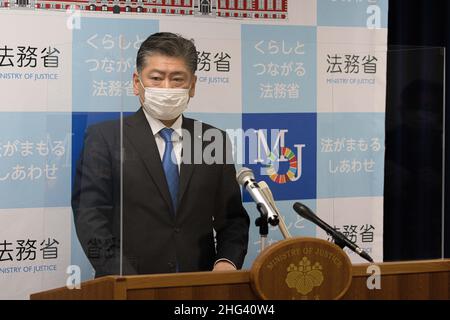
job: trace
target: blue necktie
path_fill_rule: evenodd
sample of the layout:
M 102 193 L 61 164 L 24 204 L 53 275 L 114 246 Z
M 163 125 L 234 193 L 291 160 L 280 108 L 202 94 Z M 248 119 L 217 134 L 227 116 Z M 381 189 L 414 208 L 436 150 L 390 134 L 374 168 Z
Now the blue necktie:
M 173 154 L 173 148 L 172 135 L 174 130 L 170 128 L 165 128 L 160 131 L 160 136 L 164 139 L 165 143 L 165 148 L 162 163 L 165 173 L 167 183 L 172 201 L 174 212 L 176 212 L 178 195 L 179 181 L 179 177 L 178 166 L 176 160 L 175 154 Z

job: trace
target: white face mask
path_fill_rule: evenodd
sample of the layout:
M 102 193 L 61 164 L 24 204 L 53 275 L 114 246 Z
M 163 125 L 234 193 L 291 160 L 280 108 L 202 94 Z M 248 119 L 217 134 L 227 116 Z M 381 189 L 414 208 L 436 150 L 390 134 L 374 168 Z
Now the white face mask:
M 175 88 L 158 88 L 144 87 L 140 79 L 139 80 L 145 91 L 145 99 L 142 105 L 146 112 L 156 119 L 163 120 L 172 120 L 178 118 L 184 111 L 187 107 L 190 98 L 189 95 L 189 89 Z

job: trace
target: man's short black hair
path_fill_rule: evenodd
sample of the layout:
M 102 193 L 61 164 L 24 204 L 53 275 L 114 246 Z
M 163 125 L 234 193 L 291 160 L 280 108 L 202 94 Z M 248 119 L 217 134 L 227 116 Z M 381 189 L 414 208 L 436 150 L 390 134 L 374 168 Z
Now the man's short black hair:
M 160 32 L 151 35 L 142 43 L 138 51 L 136 61 L 136 67 L 139 74 L 145 66 L 145 59 L 149 56 L 156 54 L 172 57 L 183 58 L 187 66 L 193 74 L 194 74 L 197 69 L 197 51 L 195 46 L 193 40 L 189 40 L 177 34 L 166 32 Z

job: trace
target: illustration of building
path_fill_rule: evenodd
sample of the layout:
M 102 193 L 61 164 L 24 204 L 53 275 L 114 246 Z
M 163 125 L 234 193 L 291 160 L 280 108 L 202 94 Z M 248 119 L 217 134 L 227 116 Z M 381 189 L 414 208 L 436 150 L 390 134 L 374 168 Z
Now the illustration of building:
M 8 7 L 18 9 L 34 8 L 34 6 L 35 0 L 14 0 L 4 1 L 0 0 L 0 7 Z
M 168 14 L 191 15 L 193 14 L 192 5 L 192 0 L 36 0 L 36 9 L 48 9 L 52 10 L 75 8 L 80 10 L 93 11 L 99 11 L 117 13 L 145 13 Z
M 286 19 L 288 11 L 288 0 L 218 0 L 218 17 L 256 18 L 271 19 Z
M 216 16 L 217 6 L 217 0 L 194 0 L 193 6 L 194 10 L 194 14 L 198 16 L 207 16 L 214 17 Z
M 0 0 L 0 8 L 21 9 L 30 9 L 61 10 L 76 9 L 86 11 L 92 11 L 109 12 L 117 14 L 122 13 L 136 13 L 180 15 L 197 15 L 210 17 L 235 18 L 287 19 L 288 9 L 288 0 Z
M 200 0 L 199 6 L 199 10 L 201 14 L 210 14 L 212 11 L 212 5 L 210 0 Z

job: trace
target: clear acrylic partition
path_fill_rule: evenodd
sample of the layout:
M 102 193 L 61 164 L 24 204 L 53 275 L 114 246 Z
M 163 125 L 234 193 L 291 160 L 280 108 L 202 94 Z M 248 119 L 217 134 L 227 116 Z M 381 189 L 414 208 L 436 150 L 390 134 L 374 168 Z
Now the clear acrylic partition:
M 445 198 L 445 87 L 446 49 L 439 47 L 416 48 L 392 47 L 388 52 L 388 75 L 386 136 L 387 142 L 386 153 L 384 223 L 384 261 L 432 259 L 444 258 L 446 238 L 448 234 L 446 227 L 444 202 Z
M 302 99 L 302 86 L 317 87 L 314 108 L 302 101 L 296 107 L 294 102 L 278 113 L 271 114 L 270 104 L 261 105 L 262 116 L 255 118 L 256 106 L 245 107 L 250 113 L 242 115 L 242 111 L 224 113 L 233 98 L 230 88 L 212 93 L 206 84 L 210 80 L 199 65 L 196 95 L 190 102 L 185 115 L 206 122 L 227 132 L 234 146 L 234 158 L 236 170 L 242 167 L 252 168 L 256 181 L 265 181 L 271 190 L 291 235 L 332 239 L 325 232 L 296 214 L 291 205 L 298 201 L 305 204 L 324 220 L 369 253 L 376 262 L 442 258 L 444 233 L 443 196 L 443 130 L 444 54 L 442 48 L 397 48 L 387 51 L 385 46 L 369 47 L 366 43 L 340 47 L 333 43 L 321 43 L 315 48 L 320 59 L 317 63 L 317 79 L 313 77 L 302 80 L 298 99 Z M 184 230 L 179 226 L 200 223 L 197 218 L 178 223 L 156 215 L 167 211 L 168 198 L 163 198 L 164 189 L 160 166 L 155 164 L 160 157 L 151 141 L 149 128 L 138 126 L 147 119 L 142 115 L 135 117 L 140 102 L 137 97 L 127 97 L 135 100 L 122 100 L 120 140 L 122 144 L 121 165 L 118 174 L 121 183 L 115 194 L 120 200 L 119 218 L 121 222 L 119 274 L 140 274 L 183 271 L 178 269 L 176 255 L 168 253 L 169 244 Z M 270 129 L 291 130 L 285 137 L 285 146 L 303 154 L 302 173 L 292 186 L 279 184 L 262 166 L 282 152 L 280 144 L 273 148 L 277 136 L 266 137 L 270 152 L 264 156 L 265 149 L 254 130 L 265 128 L 270 136 Z M 254 223 L 259 214 L 248 193 L 244 190 L 242 194 L 245 208 L 250 216 L 250 230 L 248 251 L 243 267 L 248 270 L 260 252 L 259 230 Z M 262 66 L 254 67 L 258 60 L 242 56 L 242 82 L 249 81 L 248 73 L 262 73 Z M 173 237 L 165 238 L 152 229 L 153 222 L 173 229 Z M 267 245 L 284 239 L 279 227 L 270 227 Z M 215 39 L 225 48 L 240 48 L 239 39 Z M 154 201 L 151 208 L 136 206 L 140 199 L 155 196 L 162 201 Z M 209 48 L 201 45 L 212 41 L 198 36 L 195 40 L 201 53 Z M 346 249 L 353 263 L 361 263 L 363 259 Z M 261 88 L 243 85 L 242 95 Z M 122 73 L 122 82 L 130 81 L 132 73 Z M 200 192 L 200 199 L 183 201 L 199 201 L 212 195 Z M 290 170 L 287 161 L 280 164 L 280 170 Z M 257 165 L 251 155 L 266 159 Z M 303 127 L 312 130 L 310 135 L 303 132 Z M 290 118 L 282 118 L 288 111 Z M 230 81 L 237 75 L 228 75 Z M 315 125 L 307 127 L 312 120 Z M 219 95 L 228 99 L 218 99 Z
M 88 19 L 82 21 L 83 25 L 79 31 L 74 32 L 73 67 L 73 113 L 72 117 L 74 158 L 78 159 L 73 185 L 72 204 L 74 208 L 75 226 L 80 244 L 76 252 L 80 255 L 73 257 L 83 265 L 83 281 L 89 278 L 110 275 L 137 274 L 128 268 L 133 259 L 123 253 L 122 247 L 124 243 L 123 230 L 124 211 L 126 207 L 123 203 L 123 159 L 127 156 L 123 151 L 123 143 L 126 118 L 138 110 L 140 105 L 139 100 L 133 93 L 133 78 L 137 51 L 148 32 L 145 27 L 155 27 L 142 17 L 129 20 L 119 18 L 90 23 Z
M 326 73 L 330 100 L 322 105 L 330 105 L 329 114 L 318 114 L 318 193 L 325 192 L 317 202 L 317 214 L 371 256 L 375 262 L 434 259 L 444 258 L 445 221 L 444 212 L 444 130 L 445 48 L 392 47 L 387 51 L 373 48 L 367 51 L 354 51 L 350 54 L 339 50 L 328 50 L 334 54 L 328 56 Z M 353 263 L 368 262 L 346 247 L 346 249 Z M 320 232 L 321 237 L 332 238 L 324 232 Z M 321 127 L 321 117 L 328 126 Z

